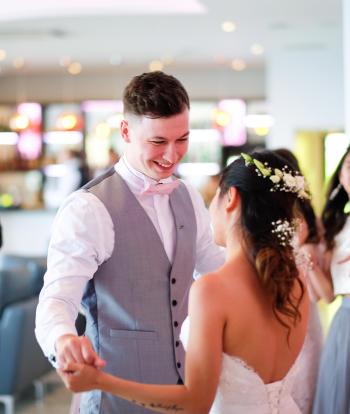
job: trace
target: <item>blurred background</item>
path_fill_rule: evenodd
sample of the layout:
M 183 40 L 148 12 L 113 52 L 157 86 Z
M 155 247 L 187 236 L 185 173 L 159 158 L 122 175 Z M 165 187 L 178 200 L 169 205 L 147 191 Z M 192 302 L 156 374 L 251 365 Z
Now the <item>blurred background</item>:
M 258 147 L 288 147 L 296 153 L 314 189 L 314 205 L 318 210 L 322 203 L 322 186 L 348 141 L 345 135 L 344 78 L 345 52 L 343 24 L 346 17 L 340 0 L 309 1 L 245 0 L 224 1 L 220 0 L 163 0 L 35 1 L 27 2 L 14 0 L 2 6 L 0 13 L 0 207 L 4 213 L 15 208 L 27 213 L 45 209 L 46 215 L 51 217 L 50 209 L 55 210 L 69 192 L 113 163 L 123 151 L 123 143 L 119 136 L 119 125 L 123 110 L 121 100 L 123 88 L 132 76 L 150 70 L 163 70 L 178 77 L 188 90 L 191 98 L 191 145 L 189 153 L 177 173 L 203 189 L 228 161 L 243 149 Z M 4 251 L 12 251 L 11 239 L 5 238 Z

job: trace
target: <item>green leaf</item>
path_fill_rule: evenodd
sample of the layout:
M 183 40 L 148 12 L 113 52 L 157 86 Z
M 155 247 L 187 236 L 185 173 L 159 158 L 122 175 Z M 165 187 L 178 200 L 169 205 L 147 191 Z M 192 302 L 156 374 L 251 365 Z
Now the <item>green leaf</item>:
M 250 155 L 245 153 L 241 153 L 241 155 L 245 161 L 245 165 L 248 166 L 248 165 L 253 164 L 254 160 L 253 162 L 253 159 Z
M 263 163 L 256 159 L 253 159 L 253 161 L 255 165 L 261 173 L 262 175 L 267 177 L 271 175 L 271 169 L 266 167 L 265 167 Z

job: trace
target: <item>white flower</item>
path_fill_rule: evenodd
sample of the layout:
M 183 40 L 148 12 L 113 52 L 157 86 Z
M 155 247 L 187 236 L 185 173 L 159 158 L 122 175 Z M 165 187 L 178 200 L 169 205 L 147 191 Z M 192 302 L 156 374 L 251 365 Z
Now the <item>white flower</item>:
M 303 189 L 298 191 L 298 196 L 301 198 L 307 199 L 311 199 L 310 195 Z
M 281 179 L 278 175 L 273 175 L 269 177 L 271 181 L 275 184 L 279 183 Z
M 280 169 L 276 168 L 274 170 L 275 175 L 276 175 L 281 178 L 283 177 L 283 173 Z
M 303 176 L 296 176 L 295 179 L 296 183 L 296 187 L 298 191 L 301 190 L 303 190 L 305 187 L 305 181 Z
M 290 174 L 289 173 L 285 173 L 283 176 L 283 180 L 285 183 L 287 187 L 295 187 L 296 185 L 296 181 L 295 177 L 294 177 Z

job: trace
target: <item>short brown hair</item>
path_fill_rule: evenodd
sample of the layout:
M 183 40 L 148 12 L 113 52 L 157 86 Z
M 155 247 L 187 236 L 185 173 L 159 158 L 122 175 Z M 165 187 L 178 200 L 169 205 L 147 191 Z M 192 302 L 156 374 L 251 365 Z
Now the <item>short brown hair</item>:
M 169 117 L 180 113 L 186 108 L 190 108 L 189 98 L 185 89 L 179 80 L 172 76 L 160 71 L 155 71 L 142 74 L 134 77 L 125 88 L 123 96 L 124 112 L 153 118 Z

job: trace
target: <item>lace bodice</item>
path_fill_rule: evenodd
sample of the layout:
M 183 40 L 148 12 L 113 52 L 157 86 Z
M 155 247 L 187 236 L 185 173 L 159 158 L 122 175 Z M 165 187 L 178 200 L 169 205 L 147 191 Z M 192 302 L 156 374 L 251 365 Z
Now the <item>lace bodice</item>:
M 268 384 L 264 384 L 261 378 L 254 369 L 247 365 L 244 361 L 237 357 L 230 356 L 223 353 L 221 372 L 217 392 L 211 409 L 209 414 L 283 414 L 300 414 L 301 412 L 291 396 L 292 388 L 298 371 L 299 363 L 299 356 L 295 363 L 283 380 Z M 188 341 L 189 325 L 189 320 L 187 317 L 182 326 L 180 337 L 185 349 Z

